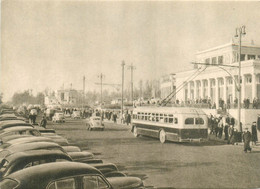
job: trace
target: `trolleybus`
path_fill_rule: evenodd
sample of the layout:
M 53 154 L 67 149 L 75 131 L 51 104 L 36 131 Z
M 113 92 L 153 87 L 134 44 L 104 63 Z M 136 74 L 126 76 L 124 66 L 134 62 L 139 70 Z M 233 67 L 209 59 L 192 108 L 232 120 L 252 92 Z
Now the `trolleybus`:
M 154 137 L 159 139 L 161 143 L 163 143 L 168 140 L 169 141 L 179 142 L 196 141 L 200 141 L 208 138 L 208 120 L 207 116 L 201 109 L 182 107 L 138 107 L 133 110 L 132 125 L 132 131 L 135 137 L 137 137 L 141 135 Z

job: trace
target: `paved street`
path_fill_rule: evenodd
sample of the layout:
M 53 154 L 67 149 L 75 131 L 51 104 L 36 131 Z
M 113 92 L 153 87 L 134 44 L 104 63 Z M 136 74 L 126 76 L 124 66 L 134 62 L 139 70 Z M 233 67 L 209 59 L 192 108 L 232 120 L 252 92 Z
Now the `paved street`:
M 243 145 L 227 145 L 221 142 L 211 141 L 204 143 L 183 144 L 171 143 L 162 144 L 156 139 L 145 137 L 135 138 L 130 131 L 130 126 L 117 125 L 110 123 L 105 123 L 105 131 L 87 131 L 82 120 L 71 120 L 69 118 L 65 124 L 48 124 L 48 128 L 55 128 L 57 133 L 67 138 L 72 143 L 79 146 L 83 150 L 88 150 L 94 153 L 96 157 L 104 160 L 104 162 L 111 162 L 116 164 L 121 171 L 130 175 L 137 176 L 143 179 L 145 186 L 157 188 L 260 188 L 260 146 L 254 147 L 252 153 L 243 153 Z

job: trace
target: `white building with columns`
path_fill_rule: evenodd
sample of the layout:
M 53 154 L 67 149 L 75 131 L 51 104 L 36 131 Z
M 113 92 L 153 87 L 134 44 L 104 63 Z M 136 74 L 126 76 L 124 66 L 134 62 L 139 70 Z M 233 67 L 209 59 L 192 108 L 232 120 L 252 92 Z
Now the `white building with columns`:
M 232 104 L 236 98 L 238 98 L 237 84 L 238 80 L 238 45 L 233 42 L 202 51 L 196 52 L 196 63 L 206 63 L 216 65 L 229 65 L 235 67 L 226 67 L 197 65 L 199 68 L 176 73 L 176 87 L 183 86 L 180 91 L 176 94 L 176 98 L 183 101 L 198 99 L 204 99 L 211 98 L 211 103 L 215 103 L 217 109 L 219 106 L 219 99 L 224 100 L 225 104 L 229 100 Z M 249 98 L 251 103 L 254 98 L 256 97 L 260 98 L 260 47 L 253 44 L 246 44 L 242 42 L 241 53 L 241 77 L 242 75 L 241 84 L 241 99 L 242 103 L 244 98 Z
M 232 106 L 236 97 L 238 100 L 238 92 L 237 88 L 238 78 L 238 45 L 233 42 L 202 51 L 196 52 L 196 63 L 203 63 L 214 64 L 215 66 L 198 65 L 198 67 L 190 70 L 176 73 L 176 91 L 180 91 L 176 95 L 176 99 L 184 102 L 189 100 L 194 101 L 197 99 L 210 99 L 211 103 L 216 105 L 216 109 L 208 109 L 204 109 L 206 113 L 217 113 L 217 109 L 219 109 L 219 99 L 223 100 L 225 104 L 229 101 L 231 103 L 231 107 L 227 112 L 237 120 L 238 112 L 236 107 Z M 260 99 L 260 46 L 255 45 L 252 43 L 248 44 L 242 41 L 241 54 L 241 104 L 243 100 L 249 98 L 251 104 L 255 97 L 256 98 Z M 241 115 L 241 121 L 243 126 L 250 126 L 254 120 L 260 122 L 260 109 L 252 109 L 252 104 L 249 109 L 245 109 L 242 104 Z M 233 67 L 217 66 L 223 64 L 233 66 Z

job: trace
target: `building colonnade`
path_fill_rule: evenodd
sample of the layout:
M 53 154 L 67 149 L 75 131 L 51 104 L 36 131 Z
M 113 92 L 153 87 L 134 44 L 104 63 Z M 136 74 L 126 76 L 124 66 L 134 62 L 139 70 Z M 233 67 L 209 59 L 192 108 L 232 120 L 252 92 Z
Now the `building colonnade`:
M 217 110 L 219 107 L 219 100 L 222 99 L 226 104 L 228 101 L 232 104 L 238 96 L 238 76 L 234 75 L 233 77 L 229 76 L 215 77 L 208 77 L 204 79 L 193 80 L 186 83 L 185 88 L 185 101 L 189 100 L 206 99 L 210 99 L 211 104 L 215 103 Z M 258 98 L 257 90 L 260 76 L 260 74 L 248 74 L 250 73 L 241 75 L 241 103 L 243 103 L 243 100 L 248 98 L 252 102 L 254 98 Z

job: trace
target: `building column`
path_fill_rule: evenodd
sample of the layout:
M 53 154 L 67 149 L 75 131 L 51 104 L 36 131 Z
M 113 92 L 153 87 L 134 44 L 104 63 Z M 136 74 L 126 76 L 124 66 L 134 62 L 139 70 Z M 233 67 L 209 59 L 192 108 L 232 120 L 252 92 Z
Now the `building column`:
M 210 79 L 207 79 L 208 84 L 207 97 L 211 99 L 212 101 L 211 92 L 211 86 Z
M 204 85 L 203 80 L 200 81 L 201 85 L 200 95 L 201 99 L 202 99 L 206 98 L 203 96 L 204 92 L 204 88 L 203 83 Z
M 223 79 L 224 84 L 223 82 L 223 99 L 226 105 L 227 103 L 227 79 L 225 76 Z
M 194 100 L 198 99 L 197 98 L 197 94 L 198 86 L 196 79 L 194 82 Z
M 220 108 L 219 107 L 219 85 L 218 78 L 216 78 L 215 81 L 215 94 L 216 92 L 215 97 L 216 109 Z
M 257 92 L 256 86 L 257 88 L 256 83 L 256 74 L 253 73 L 252 76 L 252 99 L 253 101 L 255 97 L 256 99 L 257 95 L 256 90 Z
M 186 100 L 190 100 L 191 98 L 191 84 L 192 83 L 188 82 L 188 93 L 187 97 L 188 99 Z

